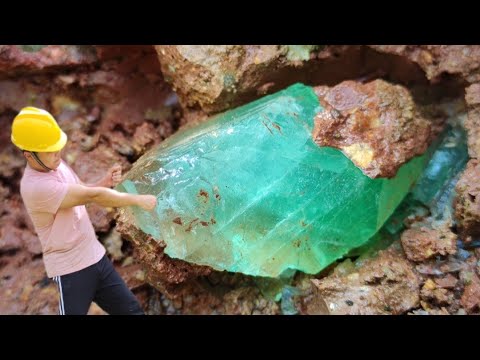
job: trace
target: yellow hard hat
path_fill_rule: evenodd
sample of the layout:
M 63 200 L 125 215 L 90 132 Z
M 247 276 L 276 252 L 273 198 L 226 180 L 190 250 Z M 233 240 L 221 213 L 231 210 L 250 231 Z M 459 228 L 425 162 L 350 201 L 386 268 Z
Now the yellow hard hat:
M 65 145 L 67 141 L 67 136 L 60 128 L 52 115 L 48 111 L 33 107 L 24 107 L 15 118 L 12 125 L 12 129 L 11 140 L 16 146 L 23 150 L 35 152 L 55 152 L 61 150 Z

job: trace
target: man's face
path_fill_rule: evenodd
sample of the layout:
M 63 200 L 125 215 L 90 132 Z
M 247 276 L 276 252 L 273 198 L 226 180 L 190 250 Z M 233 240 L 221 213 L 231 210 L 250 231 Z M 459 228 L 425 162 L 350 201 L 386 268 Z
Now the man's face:
M 56 151 L 58 152 L 43 152 L 37 153 L 38 156 L 41 161 L 48 167 L 53 170 L 56 170 L 60 164 L 61 160 L 61 151 Z

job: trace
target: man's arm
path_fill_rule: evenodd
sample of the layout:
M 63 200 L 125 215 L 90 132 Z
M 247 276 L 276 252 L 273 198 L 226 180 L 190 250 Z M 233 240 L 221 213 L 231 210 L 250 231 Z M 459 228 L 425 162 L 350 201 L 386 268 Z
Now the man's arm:
M 148 211 L 153 210 L 156 205 L 156 197 L 152 195 L 138 195 L 118 192 L 118 191 L 102 187 L 92 187 L 76 184 L 69 184 L 67 192 L 59 208 L 63 209 L 94 203 L 104 207 L 139 206 Z

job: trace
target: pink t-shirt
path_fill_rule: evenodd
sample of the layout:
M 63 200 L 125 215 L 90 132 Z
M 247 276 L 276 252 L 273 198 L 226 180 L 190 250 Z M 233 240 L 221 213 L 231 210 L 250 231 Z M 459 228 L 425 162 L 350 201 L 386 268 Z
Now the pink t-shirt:
M 68 190 L 68 184 L 79 183 L 79 179 L 72 169 L 62 160 L 57 170 L 48 172 L 36 171 L 27 164 L 20 186 L 20 190 L 23 201 L 31 218 L 41 243 L 46 270 L 48 277 L 60 276 L 81 270 L 99 261 L 105 253 L 105 248 L 97 239 L 93 226 L 84 205 L 71 208 L 58 210 Z

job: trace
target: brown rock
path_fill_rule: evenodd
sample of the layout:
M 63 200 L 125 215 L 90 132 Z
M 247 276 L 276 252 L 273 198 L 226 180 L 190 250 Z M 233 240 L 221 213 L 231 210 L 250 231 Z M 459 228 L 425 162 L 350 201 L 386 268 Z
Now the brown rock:
M 465 127 L 467 131 L 468 137 L 468 143 L 469 155 L 473 158 L 479 158 L 480 154 L 480 83 L 475 83 L 465 89 L 465 99 L 467 103 L 468 109 L 468 114 L 467 119 L 465 122 Z
M 380 45 L 371 45 L 369 46 L 379 52 L 393 54 L 400 56 L 418 64 L 425 72 L 427 78 L 432 81 L 439 81 L 443 73 L 454 75 L 470 83 L 478 82 L 480 79 L 480 46 L 476 45 Z
M 132 146 L 138 156 L 144 155 L 142 154 L 146 152 L 146 150 L 160 143 L 162 139 L 160 135 L 157 131 L 155 127 L 150 123 L 143 123 L 142 125 L 136 128 L 133 138 Z
M 461 298 L 461 303 L 465 310 L 469 313 L 480 310 L 480 280 L 476 274 L 472 272 L 470 278 L 469 276 L 469 281 L 464 290 L 463 294 Z
M 454 301 L 454 296 L 453 292 L 444 288 L 437 287 L 436 283 L 432 279 L 427 279 L 427 280 L 422 288 L 420 293 L 423 300 L 433 304 L 437 306 L 444 306 L 452 304 Z
M 307 46 L 265 45 L 208 45 L 204 46 L 194 45 L 178 45 L 174 46 L 158 45 L 156 49 L 166 81 L 171 83 L 178 96 L 183 107 L 195 109 L 200 108 L 207 113 L 214 113 L 246 103 L 266 94 L 277 91 L 296 82 L 315 84 L 323 83 L 334 84 L 347 78 L 354 78 L 364 70 L 364 59 L 360 46 Z
M 51 45 L 46 46 L 32 45 L 0 45 L 0 75 L 7 74 L 10 76 L 29 73 L 37 73 L 54 67 L 56 70 L 69 68 L 92 64 L 97 61 L 96 50 L 91 46 Z
M 316 116 L 313 137 L 318 146 L 330 146 L 340 149 L 367 175 L 373 178 L 378 177 L 393 177 L 400 166 L 415 156 L 423 153 L 427 148 L 434 135 L 430 122 L 421 115 L 407 89 L 399 85 L 392 85 L 380 79 L 364 84 L 352 81 L 345 81 L 334 87 L 329 89 L 322 87 L 316 91 L 325 110 Z
M 401 243 L 408 259 L 417 262 L 423 261 L 437 255 L 441 255 L 456 254 L 456 242 L 457 236 L 454 234 L 447 228 L 441 230 L 435 229 L 431 229 L 424 227 L 412 228 L 404 231 L 401 236 Z
M 58 314 L 58 293 L 55 284 L 46 277 L 44 266 L 42 259 L 32 259 L 30 254 L 25 251 L 19 251 L 10 256 L 4 254 L 0 258 L 0 299 L 0 314 Z
M 434 280 L 436 284 L 436 287 L 450 289 L 454 289 L 458 282 L 458 279 L 452 275 L 450 274 L 449 274 L 445 276 L 446 277 L 436 279 Z
M 322 298 L 331 314 L 402 314 L 419 305 L 419 280 L 412 267 L 403 254 L 395 245 L 385 251 L 381 251 L 377 257 L 367 260 L 353 272 L 343 275 L 335 274 L 319 280 L 312 280 L 313 284 L 317 287 L 318 295 Z
M 441 309 L 432 309 L 428 311 L 428 314 L 431 315 L 438 315 L 442 316 L 446 315 L 450 315 L 449 311 L 444 307 L 439 308 Z
M 108 232 L 111 228 L 114 217 L 114 210 L 111 208 L 105 208 L 93 203 L 86 206 L 90 219 L 96 231 L 104 233 Z
M 453 74 L 459 80 L 452 88 L 453 93 L 458 94 L 463 90 L 462 82 L 466 81 L 473 82 L 477 76 L 479 46 L 473 46 L 319 46 L 257 45 L 178 46 L 155 45 L 166 81 L 172 84 L 184 109 L 201 109 L 209 114 L 219 112 L 249 102 L 267 94 L 275 92 L 297 82 L 313 85 L 325 84 L 331 86 L 348 79 L 357 79 L 363 82 L 378 78 L 385 78 L 407 85 L 415 84 L 424 86 L 431 82 L 442 83 L 441 92 L 445 93 L 449 80 L 442 78 L 441 73 Z
M 10 199 L 6 199 L 0 203 L 0 251 L 4 251 L 24 249 L 35 255 L 41 253 L 41 245 L 36 234 L 29 216 L 24 207 L 19 194 L 13 194 Z
M 250 315 L 253 313 L 255 306 L 255 301 L 258 294 L 258 289 L 250 288 L 239 288 L 235 290 L 229 292 L 224 298 L 226 302 L 225 307 L 225 312 L 231 314 Z
M 0 111 L 2 112 L 10 110 L 17 112 L 22 108 L 28 104 L 29 105 L 45 108 L 47 107 L 48 95 L 48 91 L 46 91 L 49 87 L 48 83 L 43 87 L 30 80 L 20 78 L 17 80 L 0 80 Z M 8 118 L 6 123 L 10 125 L 15 115 L 12 113 Z
M 467 166 L 456 186 L 455 215 L 458 225 L 460 235 L 464 240 L 469 236 L 480 236 L 480 165 L 478 160 L 472 159 L 467 164 Z
M 82 151 L 80 147 L 76 144 L 67 144 L 64 157 L 66 161 L 78 175 L 81 181 L 87 184 L 95 183 L 103 178 L 110 167 L 117 163 L 121 164 L 123 169 L 128 168 L 129 164 L 128 161 L 110 147 L 104 144 L 100 144 L 91 151 L 87 152 Z

